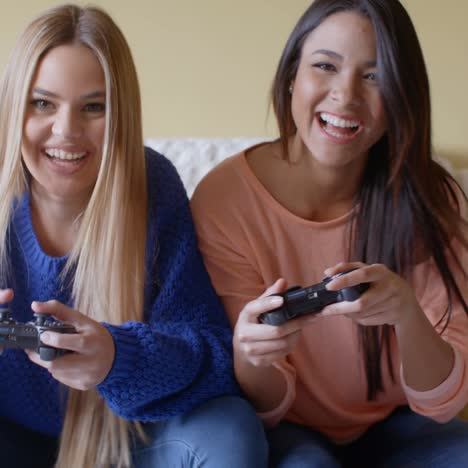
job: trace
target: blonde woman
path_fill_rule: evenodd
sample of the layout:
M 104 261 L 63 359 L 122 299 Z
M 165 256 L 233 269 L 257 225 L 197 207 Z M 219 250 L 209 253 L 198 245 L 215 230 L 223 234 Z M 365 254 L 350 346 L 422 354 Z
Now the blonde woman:
M 186 195 L 173 166 L 162 156 L 143 148 L 138 81 L 127 43 L 112 19 L 103 10 L 66 5 L 48 10 L 30 23 L 14 48 L 1 86 L 0 175 L 0 304 L 9 306 L 11 317 L 20 323 L 33 319 L 33 313 L 46 313 L 75 327 L 77 334 L 43 333 L 42 343 L 68 352 L 52 361 L 43 361 L 35 351 L 5 348 L 0 361 L 0 440 L 2 466 L 29 467 L 106 467 L 153 466 L 260 467 L 265 464 L 266 453 L 262 429 L 250 407 L 239 397 L 232 371 L 231 333 L 197 250 Z

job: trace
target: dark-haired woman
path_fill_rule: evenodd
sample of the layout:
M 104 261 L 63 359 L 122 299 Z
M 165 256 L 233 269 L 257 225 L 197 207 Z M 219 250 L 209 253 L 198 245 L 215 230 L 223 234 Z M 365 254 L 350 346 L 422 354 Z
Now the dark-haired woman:
M 280 139 L 255 146 L 225 161 L 203 180 L 191 201 L 201 247 L 213 282 L 234 326 L 235 373 L 241 385 L 270 429 L 271 466 L 292 467 L 385 466 L 468 467 L 468 424 L 455 417 L 468 401 L 468 316 L 466 196 L 450 175 L 431 159 L 431 142 L 429 85 L 421 49 L 410 18 L 398 0 L 317 0 L 308 8 L 292 32 L 281 57 L 272 88 L 272 99 L 280 130 Z M 305 315 L 277 326 L 259 323 L 259 315 L 284 304 L 280 294 L 293 285 L 309 286 L 340 273 L 326 288 L 336 291 L 367 282 L 370 287 L 356 300 L 329 305 L 316 315 Z

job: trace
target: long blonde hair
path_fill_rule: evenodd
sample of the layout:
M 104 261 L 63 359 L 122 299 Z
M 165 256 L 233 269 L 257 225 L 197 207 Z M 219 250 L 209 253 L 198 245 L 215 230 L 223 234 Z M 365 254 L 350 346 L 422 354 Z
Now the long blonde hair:
M 93 7 L 82 8 L 75 5 L 62 5 L 45 11 L 28 25 L 16 44 L 7 65 L 0 92 L 3 114 L 0 124 L 0 276 L 5 279 L 9 269 L 7 237 L 13 203 L 28 189 L 26 172 L 21 157 L 21 139 L 29 90 L 38 62 L 49 50 L 62 44 L 77 43 L 89 47 L 95 54 L 103 69 L 106 82 L 106 130 L 101 167 L 88 205 L 80 216 L 77 239 L 70 254 L 65 271 L 73 271 L 74 279 L 72 289 L 74 307 L 95 320 L 118 324 L 130 320 L 142 320 L 147 212 L 147 194 L 141 116 L 140 95 L 136 71 L 128 44 L 113 20 L 101 9 Z M 96 390 L 84 391 L 69 389 L 67 407 L 56 467 L 61 468 L 106 467 L 111 465 L 124 468 L 131 465 L 131 431 L 143 436 L 140 425 L 126 421 L 113 414 Z

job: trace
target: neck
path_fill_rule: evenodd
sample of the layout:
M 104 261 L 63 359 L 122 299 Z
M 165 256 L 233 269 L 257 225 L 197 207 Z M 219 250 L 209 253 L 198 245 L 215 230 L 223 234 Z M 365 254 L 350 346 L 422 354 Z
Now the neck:
M 78 228 L 78 224 L 77 220 L 85 208 L 90 197 L 74 197 L 66 198 L 55 196 L 43 191 L 32 185 L 30 200 L 32 221 L 34 229 L 42 249 L 47 254 L 53 256 L 62 256 L 67 254 L 71 249 L 75 241 Z
M 366 157 L 357 158 L 347 164 L 327 164 L 323 162 L 326 158 L 315 158 L 301 140 L 296 137 L 290 142 L 290 157 L 292 162 L 297 168 L 298 177 L 300 177 L 302 188 L 301 192 L 307 197 L 310 208 L 316 213 L 316 218 L 332 218 L 349 211 L 352 207 L 361 182 L 366 162 Z

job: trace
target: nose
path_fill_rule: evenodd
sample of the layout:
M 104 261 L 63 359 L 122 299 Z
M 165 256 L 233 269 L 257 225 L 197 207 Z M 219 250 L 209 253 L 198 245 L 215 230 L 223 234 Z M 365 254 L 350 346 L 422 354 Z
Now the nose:
M 68 107 L 63 107 L 60 111 L 55 114 L 55 118 L 52 127 L 52 134 L 66 139 L 72 139 L 81 137 L 82 133 L 82 128 L 80 118 L 74 111 L 74 110 Z
M 343 106 L 359 106 L 361 99 L 359 85 L 360 83 L 359 78 L 352 74 L 336 74 L 331 93 L 331 99 L 339 103 Z

